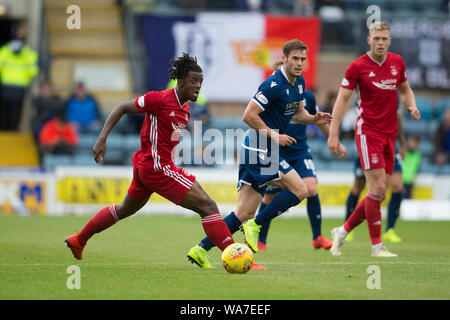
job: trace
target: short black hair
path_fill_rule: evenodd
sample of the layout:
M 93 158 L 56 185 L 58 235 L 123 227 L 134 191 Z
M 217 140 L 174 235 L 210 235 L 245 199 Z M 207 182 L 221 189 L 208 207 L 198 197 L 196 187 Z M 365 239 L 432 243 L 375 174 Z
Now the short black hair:
M 201 67 L 197 63 L 197 58 L 192 57 L 188 54 L 184 52 L 181 57 L 179 57 L 170 61 L 173 67 L 168 69 L 170 79 L 182 79 L 186 77 L 190 71 L 199 72 L 201 73 L 202 71 Z

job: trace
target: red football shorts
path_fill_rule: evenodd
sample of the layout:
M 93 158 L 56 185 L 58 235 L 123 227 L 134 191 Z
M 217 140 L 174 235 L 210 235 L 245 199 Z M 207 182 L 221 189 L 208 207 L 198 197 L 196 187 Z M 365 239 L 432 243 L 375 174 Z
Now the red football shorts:
M 192 186 L 196 178 L 181 168 L 176 167 L 174 164 L 165 165 L 162 170 L 157 171 L 150 169 L 145 169 L 133 167 L 133 179 L 127 193 L 133 198 L 137 200 L 142 200 L 148 198 L 154 192 L 162 196 L 177 205 L 181 203 Z
M 396 137 L 384 137 L 379 135 L 361 134 L 355 134 L 355 142 L 360 158 L 361 166 L 363 171 L 378 168 L 385 168 L 386 174 L 392 175 L 394 166 L 394 162 L 396 141 Z

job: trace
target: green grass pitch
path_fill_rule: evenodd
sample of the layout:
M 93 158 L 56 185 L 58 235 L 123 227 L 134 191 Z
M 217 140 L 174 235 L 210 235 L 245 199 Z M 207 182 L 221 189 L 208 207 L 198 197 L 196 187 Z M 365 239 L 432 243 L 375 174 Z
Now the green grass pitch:
M 390 251 L 399 254 L 398 258 L 372 258 L 366 222 L 356 229 L 354 240 L 344 245 L 342 257 L 333 257 L 328 251 L 312 249 L 311 234 L 308 220 L 299 218 L 277 219 L 273 221 L 268 240 L 268 251 L 256 253 L 256 262 L 267 267 L 268 271 L 251 271 L 244 275 L 227 274 L 221 266 L 219 249 L 214 248 L 210 255 L 214 270 L 204 270 L 188 262 L 186 252 L 204 236 L 199 217 L 151 216 L 138 215 L 124 220 L 102 233 L 95 235 L 88 243 L 82 261 L 75 260 L 63 241 L 65 237 L 80 230 L 90 217 L 65 216 L 61 217 L 35 216 L 30 217 L 0 216 L 0 299 L 107 299 L 198 300 L 242 300 L 353 299 L 450 299 L 450 222 L 417 222 L 397 221 L 397 231 L 404 241 L 399 244 L 385 243 Z M 78 266 L 81 274 L 80 289 L 67 289 L 67 279 L 72 275 L 66 272 L 71 265 Z M 369 289 L 367 284 L 373 274 L 366 271 L 374 265 L 379 268 L 379 288 Z M 342 223 L 342 220 L 324 219 L 322 229 L 324 235 L 328 237 L 332 228 Z M 243 242 L 243 236 L 239 231 L 234 237 L 236 242 Z

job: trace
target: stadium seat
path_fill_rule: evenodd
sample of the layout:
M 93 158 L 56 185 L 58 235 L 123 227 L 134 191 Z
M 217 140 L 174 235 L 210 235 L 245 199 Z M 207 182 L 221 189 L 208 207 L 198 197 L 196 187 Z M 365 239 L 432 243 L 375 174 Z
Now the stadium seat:
M 323 140 L 319 139 L 311 139 L 307 141 L 307 143 L 310 149 L 312 155 L 318 157 L 321 152 L 321 149 L 324 147 L 325 143 Z
M 73 164 L 71 155 L 61 155 L 45 154 L 43 157 L 42 163 L 44 167 L 49 167 L 51 168 L 60 165 L 71 165 Z
M 429 123 L 432 123 L 432 120 L 422 120 L 416 121 L 410 118 L 403 121 L 403 126 L 405 135 L 409 136 L 414 135 L 419 135 L 422 139 L 424 136 L 427 137 L 433 136 L 434 132 L 431 132 L 429 127 Z
M 423 158 L 424 157 L 428 157 L 426 158 L 432 157 L 432 156 L 434 152 L 434 145 L 428 141 L 422 141 L 419 145 L 419 150 L 421 153 Z
M 106 153 L 104 157 L 103 164 L 108 165 L 123 165 L 126 161 L 124 158 L 124 154 L 121 149 L 113 149 L 109 148 Z
M 84 166 L 95 165 L 96 163 L 95 161 L 92 153 L 78 153 L 80 154 L 75 154 L 72 158 L 72 164 L 75 165 L 80 166 Z
M 84 133 L 83 134 L 79 134 L 79 143 L 78 148 L 82 150 L 85 149 L 92 150 L 93 147 L 97 139 L 97 135 L 96 134 Z
M 108 149 L 117 149 L 122 150 L 120 149 L 124 148 L 124 142 L 123 135 L 119 134 L 112 134 L 112 133 L 108 136 L 107 141 L 107 145 Z
M 450 96 L 445 96 L 447 97 L 443 97 L 437 101 L 436 106 L 436 118 L 440 120 L 442 120 L 442 116 L 444 112 L 445 109 L 450 108 Z
M 348 172 L 352 172 L 354 168 L 354 161 L 335 160 L 330 162 L 328 168 L 334 171 L 341 171 Z
M 435 116 L 435 108 L 433 107 L 433 103 L 431 99 L 425 96 L 416 96 L 416 104 L 421 114 L 422 119 L 433 119 Z
M 439 169 L 439 168 L 436 164 L 427 162 L 422 162 L 419 172 L 421 173 L 436 174 L 438 173 Z
M 248 126 L 243 122 L 241 117 L 229 117 L 223 116 L 225 117 L 213 117 L 210 122 L 209 127 L 212 128 L 216 128 L 220 130 L 233 129 L 239 128 L 248 129 Z
M 438 173 L 446 175 L 449 175 L 450 173 L 450 166 L 449 164 L 445 164 L 447 165 L 440 166 L 438 170 Z
M 134 134 L 131 134 L 123 136 L 123 146 L 126 151 L 132 151 L 134 152 L 138 150 L 141 146 L 141 140 L 139 135 Z

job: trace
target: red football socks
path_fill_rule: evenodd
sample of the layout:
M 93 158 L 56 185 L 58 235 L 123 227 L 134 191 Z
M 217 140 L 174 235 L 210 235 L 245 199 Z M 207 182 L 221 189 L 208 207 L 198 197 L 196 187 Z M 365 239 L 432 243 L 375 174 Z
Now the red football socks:
M 369 193 L 367 194 L 365 207 L 366 217 L 368 225 L 369 233 L 371 239 L 372 245 L 375 245 L 381 243 L 381 228 L 382 224 L 381 213 L 381 203 L 382 199 L 373 194 Z
M 219 249 L 223 251 L 226 247 L 235 242 L 234 241 L 230 232 L 225 222 L 221 219 L 220 213 L 216 213 L 208 216 L 201 219 L 202 221 L 202 225 L 207 236 Z
M 360 224 L 366 219 L 365 206 L 366 201 L 366 197 L 362 199 L 356 207 L 354 211 L 345 223 L 344 226 L 345 231 L 350 232 L 356 227 Z
M 120 220 L 116 211 L 116 205 L 111 205 L 104 208 L 99 211 L 85 226 L 78 235 L 78 239 L 80 244 L 84 246 L 89 239 L 96 233 L 98 233 L 110 227 Z

